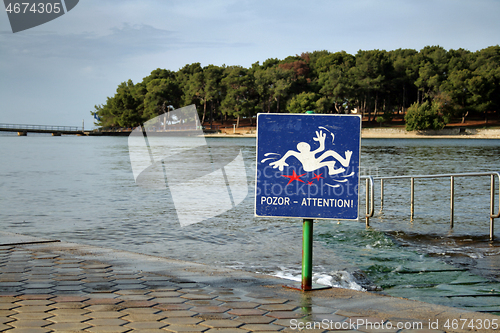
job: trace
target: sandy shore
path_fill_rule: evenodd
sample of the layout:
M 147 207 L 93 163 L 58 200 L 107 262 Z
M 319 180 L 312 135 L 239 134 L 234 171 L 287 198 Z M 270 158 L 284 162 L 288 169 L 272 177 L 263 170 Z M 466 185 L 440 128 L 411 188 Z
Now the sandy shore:
M 500 129 L 468 129 L 452 128 L 434 131 L 413 131 L 409 132 L 402 128 L 366 128 L 362 130 L 362 138 L 415 138 L 430 139 L 435 138 L 484 139 L 500 139 Z M 232 130 L 224 133 L 212 134 L 206 134 L 205 137 L 256 137 L 255 129 L 238 129 L 234 134 Z

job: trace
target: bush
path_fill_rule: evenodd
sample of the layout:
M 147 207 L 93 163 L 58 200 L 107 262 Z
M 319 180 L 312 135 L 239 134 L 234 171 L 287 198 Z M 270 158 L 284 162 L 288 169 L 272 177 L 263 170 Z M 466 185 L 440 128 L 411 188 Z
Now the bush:
M 431 103 L 427 101 L 421 104 L 417 103 L 413 104 L 409 107 L 405 116 L 405 127 L 407 131 L 420 130 L 425 130 L 429 129 L 436 130 L 443 129 L 448 122 L 449 121 L 449 117 L 441 112 L 441 108 L 439 104 L 435 102 Z

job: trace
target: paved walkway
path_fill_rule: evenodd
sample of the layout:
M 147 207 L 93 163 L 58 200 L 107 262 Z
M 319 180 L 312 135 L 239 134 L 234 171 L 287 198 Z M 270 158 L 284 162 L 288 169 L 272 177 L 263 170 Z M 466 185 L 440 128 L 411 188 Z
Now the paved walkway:
M 285 281 L 273 277 L 132 253 L 63 242 L 52 242 L 31 237 L 0 232 L 0 332 L 165 332 L 218 332 L 222 333 L 267 332 L 298 332 L 301 327 L 307 332 L 425 332 L 494 332 L 499 330 L 478 329 L 478 324 L 495 323 L 500 317 L 368 293 L 339 289 L 332 289 L 305 293 L 281 287 Z M 456 329 L 445 327 L 447 319 L 450 327 L 455 323 Z

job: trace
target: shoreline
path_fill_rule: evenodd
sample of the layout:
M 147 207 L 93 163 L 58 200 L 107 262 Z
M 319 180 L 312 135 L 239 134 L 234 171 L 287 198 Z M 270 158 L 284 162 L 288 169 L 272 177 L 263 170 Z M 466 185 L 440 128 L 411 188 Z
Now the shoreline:
M 500 139 L 500 129 L 475 129 L 453 128 L 449 128 L 441 130 L 417 131 L 413 131 L 409 132 L 402 128 L 363 128 L 361 132 L 361 138 L 368 138 L 393 139 Z M 225 132 L 214 134 L 205 134 L 205 137 L 225 137 L 229 138 L 246 137 L 256 137 L 255 129 L 240 129 L 235 133 L 231 133 L 232 131 Z

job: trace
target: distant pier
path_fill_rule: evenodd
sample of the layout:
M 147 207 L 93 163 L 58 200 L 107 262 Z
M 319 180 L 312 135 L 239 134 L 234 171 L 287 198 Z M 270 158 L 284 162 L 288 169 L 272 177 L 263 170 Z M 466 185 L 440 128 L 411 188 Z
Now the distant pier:
M 6 124 L 0 123 L 0 131 L 12 132 L 16 132 L 20 136 L 25 136 L 29 133 L 48 133 L 54 136 L 69 135 L 85 135 L 84 131 L 80 128 L 76 126 L 60 126 L 38 125 L 33 125 L 11 124 Z

